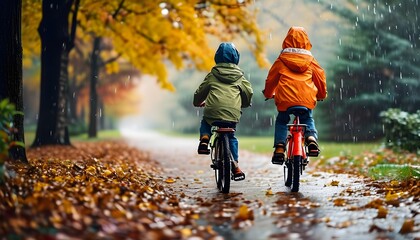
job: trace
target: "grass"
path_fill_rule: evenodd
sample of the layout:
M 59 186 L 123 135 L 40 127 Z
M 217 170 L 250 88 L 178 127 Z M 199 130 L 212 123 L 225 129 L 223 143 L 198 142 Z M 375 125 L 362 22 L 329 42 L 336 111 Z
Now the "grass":
M 381 142 L 371 142 L 367 143 L 363 142 L 355 143 L 346 143 L 324 142 L 319 142 L 321 152 L 321 156 L 327 159 L 332 157 L 341 156 L 352 156 L 360 154 L 366 151 L 374 151 L 381 146 Z M 257 153 L 266 154 L 271 154 L 273 150 L 273 137 L 265 136 L 237 136 L 239 143 L 239 148 L 245 150 Z M 172 133 L 165 132 L 164 134 L 177 137 L 188 138 L 193 138 L 198 139 L 198 134 L 190 134 Z
M 342 156 L 357 155 L 362 153 L 366 151 L 372 151 L 380 147 L 380 143 L 345 143 L 323 142 L 319 142 L 321 151 L 321 155 L 325 158 L 329 158 L 337 156 Z M 240 146 L 240 149 L 244 149 L 249 150 L 253 152 L 260 153 L 271 153 L 273 150 L 273 137 L 238 137 Z
M 420 178 L 420 170 L 412 166 L 406 164 L 402 165 L 396 164 L 379 164 L 369 169 L 369 175 L 374 179 L 387 179 L 406 180 L 412 178 Z
M 120 131 L 116 130 L 105 130 L 103 131 L 98 131 L 98 137 L 96 138 L 88 138 L 88 134 L 87 133 L 73 136 L 69 137 L 71 142 L 75 141 L 79 142 L 82 141 L 89 142 L 93 141 L 104 140 L 117 139 L 121 137 Z M 25 144 L 26 146 L 30 146 L 33 142 L 35 138 L 35 132 L 29 131 L 30 132 L 25 132 Z

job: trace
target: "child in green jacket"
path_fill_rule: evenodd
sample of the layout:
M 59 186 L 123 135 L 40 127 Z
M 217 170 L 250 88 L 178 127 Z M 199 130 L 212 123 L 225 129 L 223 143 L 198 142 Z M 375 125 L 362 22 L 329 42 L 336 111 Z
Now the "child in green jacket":
M 215 60 L 216 64 L 207 75 L 194 94 L 193 104 L 197 107 L 204 107 L 203 117 L 200 128 L 200 141 L 198 149 L 198 154 L 209 154 L 208 144 L 211 133 L 211 127 L 214 122 L 219 121 L 224 121 L 226 127 L 236 128 L 236 125 L 239 121 L 241 114 L 241 108 L 250 107 L 253 91 L 250 82 L 244 78 L 243 72 L 238 65 L 240 55 L 233 43 L 221 43 L 215 54 Z M 235 165 L 232 169 L 234 176 L 234 180 L 241 180 L 245 179 L 245 175 L 238 166 L 238 140 L 232 132 L 229 136 L 229 143 Z

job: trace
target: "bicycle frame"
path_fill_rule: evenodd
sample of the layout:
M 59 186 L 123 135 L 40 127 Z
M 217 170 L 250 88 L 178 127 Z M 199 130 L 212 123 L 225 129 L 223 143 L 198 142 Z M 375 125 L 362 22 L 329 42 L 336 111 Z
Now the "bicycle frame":
M 304 145 L 304 133 L 306 129 L 306 125 L 304 124 L 300 124 L 299 117 L 297 116 L 296 115 L 293 121 L 293 124 L 288 124 L 288 129 L 290 133 L 287 140 L 288 143 L 287 156 L 288 159 L 292 159 L 295 156 L 302 156 L 303 159 L 306 159 L 307 157 Z

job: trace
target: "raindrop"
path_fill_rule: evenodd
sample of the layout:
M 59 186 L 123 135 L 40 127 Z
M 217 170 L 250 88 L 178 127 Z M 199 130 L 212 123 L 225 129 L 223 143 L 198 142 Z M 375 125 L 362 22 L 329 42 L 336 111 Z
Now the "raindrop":
M 99 117 L 102 117 L 102 108 L 99 108 Z
M 161 10 L 161 14 L 165 16 L 168 15 L 169 11 L 169 10 L 165 8 Z
M 340 47 L 342 44 L 342 40 L 343 39 L 339 38 L 339 43 Z
M 167 4 L 168 3 L 162 2 L 159 4 L 159 7 L 163 9 L 166 8 Z
M 259 120 L 258 116 L 259 118 L 258 113 L 257 111 L 255 114 L 255 120 L 258 121 Z
M 272 33 L 270 31 L 269 35 L 269 39 L 272 40 Z
M 273 126 L 273 119 L 274 118 L 270 117 L 270 126 Z
M 199 117 L 200 113 L 198 109 L 196 112 L 197 117 Z
M 176 21 L 175 20 L 172 24 L 174 28 L 180 28 L 180 23 Z
M 173 120 L 172 122 L 172 128 L 176 127 L 175 126 L 175 124 Z

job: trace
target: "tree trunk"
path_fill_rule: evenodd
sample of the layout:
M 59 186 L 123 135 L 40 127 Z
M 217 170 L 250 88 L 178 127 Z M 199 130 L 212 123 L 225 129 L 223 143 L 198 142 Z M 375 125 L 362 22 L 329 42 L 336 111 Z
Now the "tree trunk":
M 21 31 L 21 9 L 22 4 L 21 0 L 2 0 L 0 3 L 0 30 L 2 33 L 0 36 L 0 99 L 8 98 L 10 102 L 14 104 L 17 111 L 23 112 L 23 92 L 22 69 L 22 54 Z M 16 114 L 13 119 L 13 125 L 17 131 L 12 133 L 12 141 L 18 141 L 24 143 L 24 118 L 23 114 Z M 9 157 L 14 160 L 19 160 L 24 162 L 28 162 L 27 160 L 25 148 L 24 146 L 14 146 L 9 149 Z
M 99 59 L 100 49 L 101 37 L 94 37 L 93 48 L 91 58 L 91 66 L 90 89 L 90 108 L 89 121 L 88 138 L 97 138 L 98 112 L 98 102 L 97 85 L 99 70 Z
M 69 90 L 69 113 L 70 123 L 74 123 L 78 122 L 77 107 L 77 99 L 78 101 L 76 82 L 76 74 L 74 74 L 70 83 Z
M 70 145 L 67 122 L 67 102 L 68 80 L 68 69 L 67 71 L 69 51 L 73 48 L 73 39 L 69 32 L 69 14 L 74 0 L 43 0 L 42 5 L 43 17 L 38 30 L 41 40 L 41 90 L 39 115 L 37 129 L 35 139 L 32 145 L 33 147 L 53 144 Z M 77 14 L 77 9 L 78 5 L 76 5 L 74 16 Z M 73 25 L 76 24 L 73 17 Z
M 105 120 L 104 109 L 105 105 L 104 107 L 104 103 L 101 99 L 99 102 L 99 129 L 104 130 L 106 129 Z

